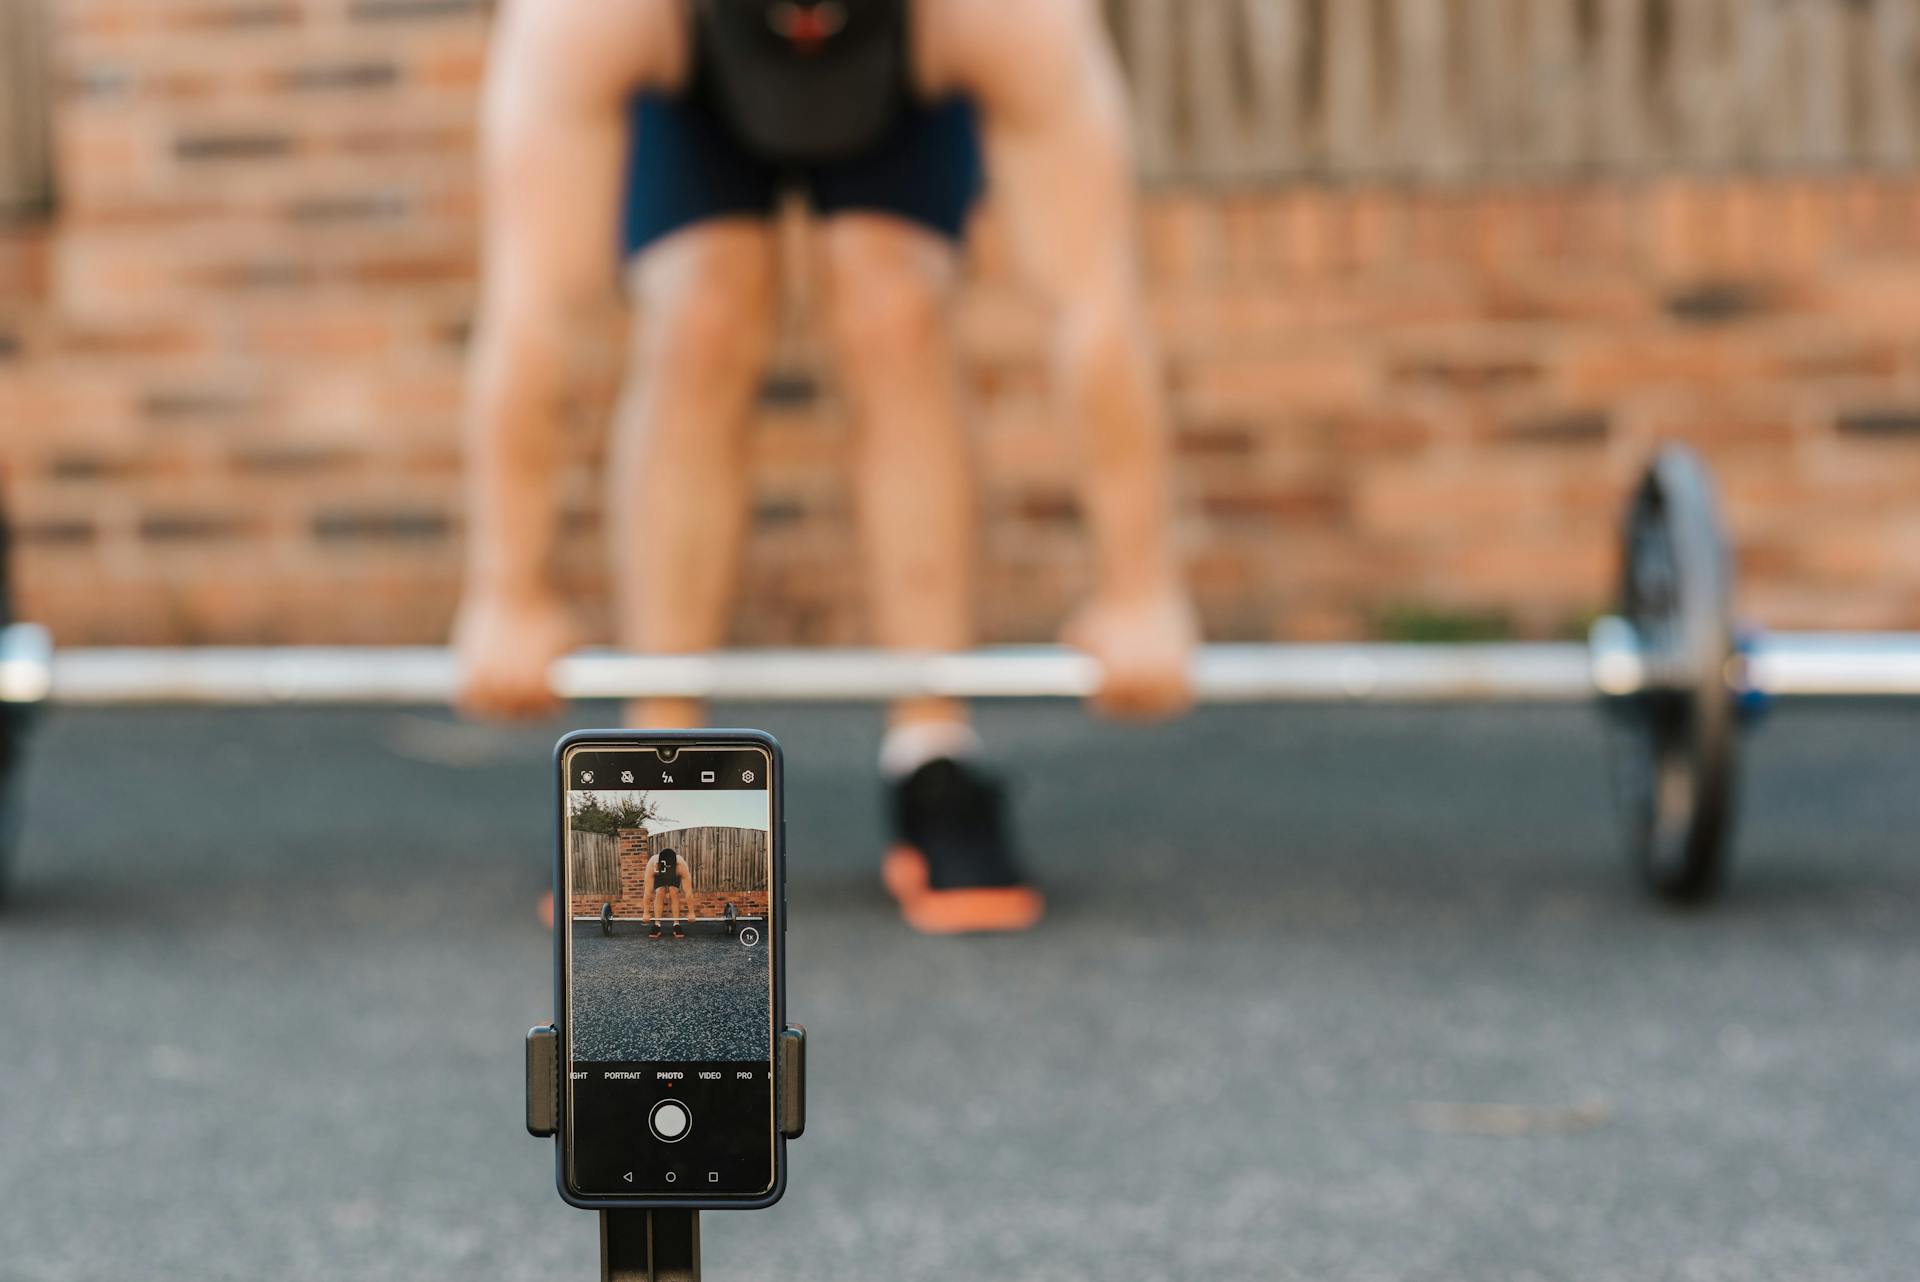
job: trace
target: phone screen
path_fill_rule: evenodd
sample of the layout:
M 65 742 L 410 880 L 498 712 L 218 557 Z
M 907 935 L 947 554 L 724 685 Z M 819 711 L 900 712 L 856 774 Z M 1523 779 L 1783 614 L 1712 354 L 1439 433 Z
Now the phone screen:
M 602 746 L 576 747 L 564 756 L 564 942 L 568 1185 L 582 1198 L 759 1198 L 772 1192 L 776 1176 L 772 1070 L 775 1039 L 771 753 L 756 745 L 665 748 Z

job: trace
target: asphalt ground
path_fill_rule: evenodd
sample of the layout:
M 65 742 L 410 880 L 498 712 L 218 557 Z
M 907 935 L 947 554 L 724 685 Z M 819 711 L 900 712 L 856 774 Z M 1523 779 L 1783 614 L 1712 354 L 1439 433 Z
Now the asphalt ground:
M 766 949 L 697 925 L 685 939 L 651 939 L 641 923 L 621 923 L 612 937 L 605 936 L 598 920 L 573 923 L 572 1030 L 576 1059 L 592 1062 L 765 1060 L 769 1054 L 767 1025 L 770 979 Z
M 771 728 L 788 746 L 792 863 L 791 1010 L 812 1036 L 811 1128 L 793 1147 L 790 1193 L 773 1211 L 705 1217 L 707 1277 L 910 1281 L 981 1275 L 1010 1279 L 1907 1279 L 1920 1259 L 1920 717 L 1866 707 L 1782 712 L 1754 742 L 1735 891 L 1710 914 L 1665 912 L 1640 897 L 1615 849 L 1598 724 L 1585 709 L 1217 709 L 1155 732 L 1109 732 L 1066 707 L 990 708 L 982 726 L 1020 779 L 1019 812 L 1053 909 L 1044 930 L 1013 940 L 924 940 L 901 927 L 876 883 L 875 718 L 869 709 L 727 709 L 726 720 Z M 58 714 L 37 743 L 17 895 L 0 934 L 0 1278 L 37 1279 L 590 1279 L 596 1269 L 594 1220 L 554 1196 L 551 1146 L 522 1133 L 522 1033 L 550 1013 L 550 952 L 532 906 L 547 873 L 551 726 L 492 732 L 411 713 Z

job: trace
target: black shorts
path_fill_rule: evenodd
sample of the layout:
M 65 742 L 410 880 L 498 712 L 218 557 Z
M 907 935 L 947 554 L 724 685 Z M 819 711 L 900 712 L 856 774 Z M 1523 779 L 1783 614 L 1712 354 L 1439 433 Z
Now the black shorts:
M 910 108 L 878 145 L 851 159 L 793 170 L 759 159 L 745 149 L 714 110 L 700 99 L 648 93 L 636 96 L 631 108 L 632 140 L 623 224 L 625 250 L 633 256 L 664 236 L 698 222 L 725 216 L 770 216 L 785 189 L 802 190 L 817 214 L 857 211 L 889 214 L 956 241 L 983 187 L 983 161 L 976 114 L 970 101 L 955 99 Z

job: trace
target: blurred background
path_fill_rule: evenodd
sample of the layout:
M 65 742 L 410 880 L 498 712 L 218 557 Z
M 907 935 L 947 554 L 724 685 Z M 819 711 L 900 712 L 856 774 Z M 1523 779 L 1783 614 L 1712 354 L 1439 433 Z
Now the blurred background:
M 1146 258 L 1177 411 L 1183 534 L 1210 633 L 1221 638 L 1567 631 L 1609 600 L 1618 499 L 1654 441 L 1678 436 L 1703 446 L 1726 488 L 1750 611 L 1780 625 L 1914 626 L 1920 613 L 1920 382 L 1920 19 L 1911 0 L 1113 0 L 1112 19 L 1134 83 L 1145 177 Z M 491 6 L 481 0 L 0 0 L 0 447 L 19 544 L 22 605 L 66 642 L 417 641 L 443 637 L 455 598 L 461 528 L 456 427 L 475 272 L 474 112 Z M 990 208 L 979 220 L 961 321 L 990 484 L 986 636 L 999 640 L 1050 636 L 1086 571 L 1068 442 L 1047 407 L 1039 317 L 1007 273 Z M 843 468 L 846 415 L 812 329 L 804 266 L 760 411 L 758 532 L 740 641 L 847 643 L 863 636 Z M 601 602 L 600 403 L 578 408 L 563 565 L 590 618 Z

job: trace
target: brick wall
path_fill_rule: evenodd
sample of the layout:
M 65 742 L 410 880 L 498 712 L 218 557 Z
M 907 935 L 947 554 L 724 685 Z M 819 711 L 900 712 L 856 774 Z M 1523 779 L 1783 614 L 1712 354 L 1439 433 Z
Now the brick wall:
M 1178 428 L 1180 533 L 1210 631 L 1218 637 L 1321 637 L 1383 630 L 1420 613 L 1491 615 L 1525 635 L 1560 631 L 1608 597 L 1614 516 L 1636 466 L 1656 440 L 1688 438 L 1706 449 L 1724 478 L 1753 614 L 1784 624 L 1920 625 L 1920 214 L 1920 174 L 1889 173 L 1645 178 L 1524 185 L 1160 186 L 1147 199 L 1145 253 Z M 0 454 L 20 543 L 23 604 L 67 641 L 429 641 L 442 637 L 456 596 L 461 528 L 456 421 L 473 281 L 472 101 L 481 74 L 485 15 L 478 0 L 68 0 L 59 6 L 61 212 L 51 229 L 0 231 Z M 1073 499 L 1074 457 L 1047 404 L 1040 318 L 1012 282 L 990 213 L 974 234 L 974 274 L 957 312 L 988 484 L 981 613 L 990 640 L 1045 637 L 1085 586 L 1088 553 Z M 753 438 L 759 496 L 740 642 L 844 643 L 864 637 L 844 468 L 846 409 L 813 339 L 803 279 Z M 573 424 L 561 563 L 568 587 L 597 628 L 604 591 L 594 400 Z M 588 345 L 617 351 L 616 324 Z
M 650 834 L 645 829 L 622 829 L 615 834 L 619 865 L 619 900 L 622 905 L 644 899 L 646 867 L 653 854 Z

